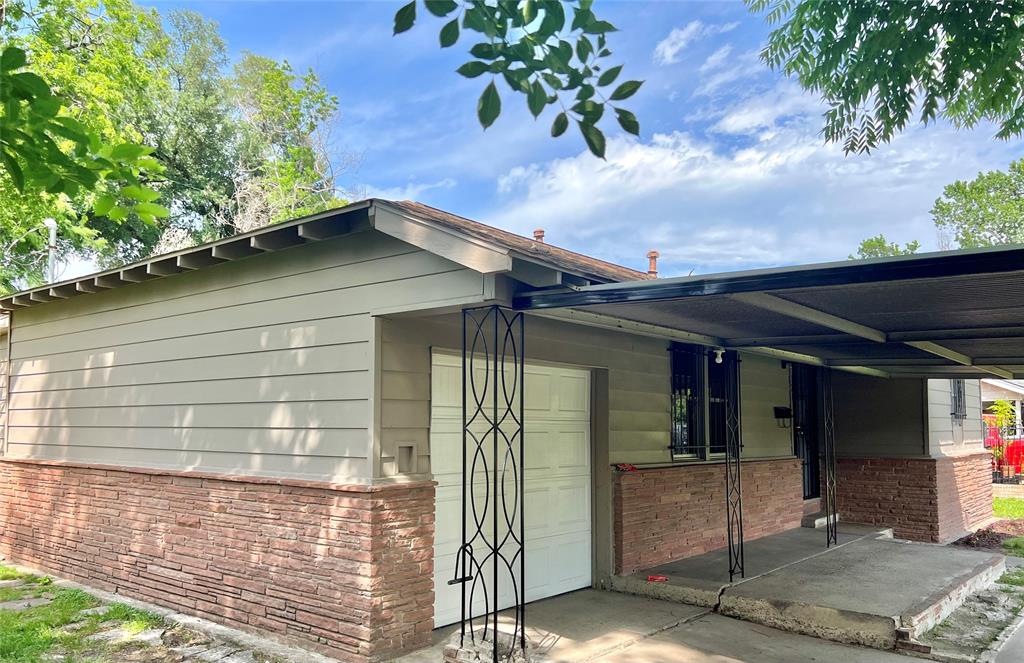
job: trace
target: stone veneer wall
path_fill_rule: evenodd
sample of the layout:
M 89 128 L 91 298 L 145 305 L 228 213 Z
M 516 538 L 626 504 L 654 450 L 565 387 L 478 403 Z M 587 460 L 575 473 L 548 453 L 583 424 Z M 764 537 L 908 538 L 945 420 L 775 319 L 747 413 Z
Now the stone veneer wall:
M 434 486 L 428 482 L 379 486 L 342 486 L 310 482 L 40 462 L 0 460 L 0 553 L 5 559 L 241 629 L 259 632 L 349 662 L 378 661 L 430 643 L 433 617 L 433 582 Z
M 896 537 L 919 541 L 944 543 L 950 541 L 992 519 L 992 495 L 990 455 L 988 451 L 970 455 L 934 458 L 842 458 L 837 461 L 837 491 L 840 517 L 845 521 L 892 527 Z
M 625 574 L 725 547 L 727 538 L 724 463 L 701 464 L 618 473 L 614 481 L 614 536 L 615 570 L 616 574 Z M 742 466 L 742 485 L 745 540 L 751 540 L 800 526 L 803 512 L 801 463 L 799 459 L 744 460 Z

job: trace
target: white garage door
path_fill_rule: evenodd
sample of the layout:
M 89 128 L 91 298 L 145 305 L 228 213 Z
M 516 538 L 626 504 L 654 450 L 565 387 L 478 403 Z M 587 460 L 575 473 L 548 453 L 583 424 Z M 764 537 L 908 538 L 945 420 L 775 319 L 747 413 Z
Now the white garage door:
M 533 601 L 591 585 L 590 373 L 586 370 L 527 364 L 525 387 L 525 445 L 526 601 Z M 431 466 L 437 485 L 435 552 L 435 628 L 460 620 L 462 586 L 447 584 L 454 576 L 457 550 L 461 544 L 462 490 L 462 398 L 461 357 L 435 352 L 432 365 Z M 507 576 L 498 583 L 504 586 L 498 601 L 502 608 L 514 604 Z M 483 504 L 485 492 L 482 481 L 478 482 L 478 504 Z M 477 612 L 483 612 L 483 595 L 477 597 Z M 487 453 L 488 468 L 494 464 Z M 513 550 L 505 550 L 510 558 Z

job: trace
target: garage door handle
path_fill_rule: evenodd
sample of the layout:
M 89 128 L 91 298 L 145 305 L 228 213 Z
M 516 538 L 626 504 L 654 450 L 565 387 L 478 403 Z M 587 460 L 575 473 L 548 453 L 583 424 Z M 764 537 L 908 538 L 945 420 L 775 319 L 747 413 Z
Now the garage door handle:
M 456 578 L 448 581 L 447 584 L 450 585 L 462 584 L 467 582 L 473 579 L 473 575 L 471 575 L 460 578 Z

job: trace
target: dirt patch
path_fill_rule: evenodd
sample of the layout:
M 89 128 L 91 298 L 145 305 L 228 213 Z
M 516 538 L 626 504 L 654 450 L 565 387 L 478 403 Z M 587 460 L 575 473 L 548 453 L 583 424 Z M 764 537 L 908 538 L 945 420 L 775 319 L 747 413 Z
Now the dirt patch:
M 1016 585 L 1021 579 L 1014 572 L 1006 575 L 990 589 L 976 593 L 940 624 L 920 638 L 921 642 L 932 647 L 932 657 L 941 660 L 975 661 L 981 656 L 1024 609 L 1024 588 Z
M 1024 536 L 1024 520 L 999 520 L 991 525 L 955 541 L 950 545 L 982 550 L 989 550 L 999 552 L 1006 552 L 1003 547 L 1003 542 L 1008 539 Z

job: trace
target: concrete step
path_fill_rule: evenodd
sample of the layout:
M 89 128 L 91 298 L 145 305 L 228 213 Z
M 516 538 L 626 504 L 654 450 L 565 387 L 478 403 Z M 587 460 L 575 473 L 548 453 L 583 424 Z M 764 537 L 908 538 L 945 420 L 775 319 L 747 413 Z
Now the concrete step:
M 823 511 L 806 515 L 801 519 L 801 526 L 805 528 L 824 528 L 826 525 L 826 515 Z M 837 521 L 841 518 L 837 513 Z

